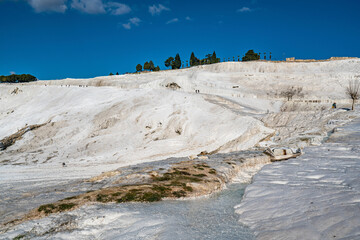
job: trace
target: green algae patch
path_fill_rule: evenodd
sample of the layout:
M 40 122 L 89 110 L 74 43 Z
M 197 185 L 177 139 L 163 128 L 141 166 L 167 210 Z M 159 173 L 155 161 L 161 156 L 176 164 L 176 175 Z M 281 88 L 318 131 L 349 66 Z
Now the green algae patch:
M 73 203 L 69 202 L 71 203 L 58 203 L 42 205 L 37 209 L 38 212 L 47 214 L 60 212 L 67 211 L 74 208 L 77 204 Z

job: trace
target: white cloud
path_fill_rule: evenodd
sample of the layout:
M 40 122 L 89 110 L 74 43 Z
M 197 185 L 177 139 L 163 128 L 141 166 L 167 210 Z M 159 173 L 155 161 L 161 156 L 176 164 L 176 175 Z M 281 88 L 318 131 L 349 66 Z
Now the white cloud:
M 242 8 L 237 10 L 237 12 L 251 12 L 252 10 L 250 8 L 246 7 L 242 7 Z
M 154 16 L 154 15 L 158 15 L 163 11 L 170 11 L 170 9 L 166 7 L 161 4 L 157 4 L 159 5 L 157 6 L 154 4 L 153 6 L 149 6 L 149 10 L 150 14 Z
M 188 21 L 192 21 L 192 17 L 191 19 L 188 15 L 185 19 Z
M 67 0 L 28 0 L 28 3 L 33 7 L 36 12 L 52 12 L 50 11 L 64 13 L 67 9 L 67 8 L 66 4 Z
M 108 2 L 106 6 L 111 14 L 114 15 L 123 15 L 128 13 L 131 12 L 131 8 L 128 5 L 120 3 L 114 2 Z
M 90 14 L 99 14 L 106 13 L 104 3 L 101 1 L 103 0 L 73 0 L 71 7 L 82 12 Z
M 131 8 L 128 5 L 117 2 L 111 2 L 105 3 L 104 0 L 71 0 L 71 7 L 79 11 L 90 14 L 103 14 L 108 13 L 114 15 L 123 15 L 131 12 Z M 64 13 L 68 8 L 67 4 L 69 0 L 25 0 L 33 7 L 36 12 L 59 12 Z
M 173 18 L 175 19 L 172 19 L 165 23 L 168 24 L 179 22 L 179 19 L 177 18 Z
M 17 73 L 13 71 L 10 71 L 11 76 L 12 75 Z
M 131 30 L 131 23 L 129 22 L 130 23 L 122 24 L 122 25 L 124 28 L 129 30 L 130 28 Z
M 131 24 L 138 26 L 141 21 L 139 18 L 135 17 L 134 18 L 130 18 L 129 21 Z
M 128 21 L 128 23 L 125 23 L 121 25 L 126 29 L 130 30 L 132 27 L 133 26 L 138 26 L 141 21 L 142 20 L 136 17 L 132 18 L 131 17 Z

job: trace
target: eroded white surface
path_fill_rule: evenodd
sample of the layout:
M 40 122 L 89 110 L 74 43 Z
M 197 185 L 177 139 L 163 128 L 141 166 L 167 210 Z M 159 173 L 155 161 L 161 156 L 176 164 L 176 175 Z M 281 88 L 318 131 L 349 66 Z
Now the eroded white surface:
M 305 149 L 306 154 L 298 158 L 265 166 L 254 178 L 253 183 L 247 187 L 243 201 L 236 207 L 236 211 L 240 216 L 240 222 L 249 226 L 254 230 L 258 239 L 360 239 L 360 119 L 355 121 L 341 129 L 343 130 L 331 136 L 328 142 L 318 147 L 309 147 Z

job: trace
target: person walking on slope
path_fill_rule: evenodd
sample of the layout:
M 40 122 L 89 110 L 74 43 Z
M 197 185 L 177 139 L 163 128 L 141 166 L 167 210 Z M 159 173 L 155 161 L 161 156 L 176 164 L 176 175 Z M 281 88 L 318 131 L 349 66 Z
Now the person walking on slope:
M 336 109 L 336 103 L 335 101 L 332 105 L 332 108 Z

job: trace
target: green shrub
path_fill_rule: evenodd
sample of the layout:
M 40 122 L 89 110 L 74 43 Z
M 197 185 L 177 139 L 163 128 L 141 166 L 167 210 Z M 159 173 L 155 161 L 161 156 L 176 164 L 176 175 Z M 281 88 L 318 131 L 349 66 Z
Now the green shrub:
M 130 192 L 126 193 L 124 197 L 121 198 L 122 202 L 124 202 L 135 201 L 137 196 L 137 193 L 133 192 Z
M 41 205 L 38 209 L 39 212 L 45 211 L 43 212 L 47 213 L 52 213 L 55 208 L 56 210 L 56 206 L 53 204 L 47 204 L 45 205 Z
M 101 202 L 107 202 L 108 200 L 108 195 L 100 194 L 98 194 L 96 198 L 96 201 Z
M 74 207 L 75 206 L 77 205 L 74 203 L 63 203 L 65 204 L 61 204 L 58 206 L 60 211 L 63 211 L 68 210 Z
M 152 187 L 152 191 L 153 190 L 157 192 L 161 192 L 159 193 L 164 194 L 169 191 L 170 191 L 170 188 L 163 186 L 155 185 Z
M 159 201 L 163 198 L 162 197 L 159 193 L 149 192 L 145 192 L 142 196 L 140 200 L 142 201 L 151 202 Z
M 193 192 L 193 188 L 190 186 L 185 186 L 187 185 L 183 186 L 184 190 L 189 192 Z
M 185 197 L 186 196 L 186 192 L 182 190 L 178 191 L 175 191 L 172 193 L 175 197 L 180 198 L 181 197 Z

